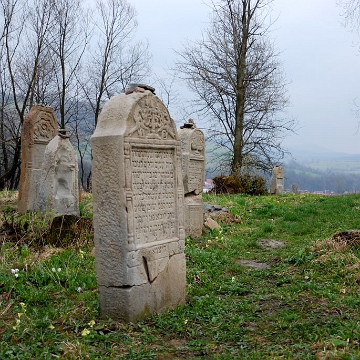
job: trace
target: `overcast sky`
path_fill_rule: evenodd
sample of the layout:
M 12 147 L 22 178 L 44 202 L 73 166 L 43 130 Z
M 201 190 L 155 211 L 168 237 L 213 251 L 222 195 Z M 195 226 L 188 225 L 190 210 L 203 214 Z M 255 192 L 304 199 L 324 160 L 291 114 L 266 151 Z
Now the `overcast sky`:
M 360 106 L 360 53 L 356 44 L 360 38 L 342 26 L 341 8 L 336 6 L 336 0 L 274 0 L 272 16 L 277 19 L 272 36 L 277 47 L 280 51 L 286 77 L 289 82 L 288 88 L 291 104 L 287 115 L 297 120 L 299 129 L 296 135 L 289 136 L 284 142 L 284 148 L 314 148 L 318 146 L 326 150 L 347 153 L 360 153 L 360 129 L 357 133 L 358 120 L 354 113 L 354 101 L 358 100 Z M 139 25 L 136 37 L 149 40 L 152 57 L 152 68 L 157 75 L 164 76 L 166 69 L 173 67 L 178 55 L 173 50 L 179 50 L 186 39 L 198 39 L 205 28 L 210 8 L 205 4 L 207 0 L 129 0 L 137 9 Z

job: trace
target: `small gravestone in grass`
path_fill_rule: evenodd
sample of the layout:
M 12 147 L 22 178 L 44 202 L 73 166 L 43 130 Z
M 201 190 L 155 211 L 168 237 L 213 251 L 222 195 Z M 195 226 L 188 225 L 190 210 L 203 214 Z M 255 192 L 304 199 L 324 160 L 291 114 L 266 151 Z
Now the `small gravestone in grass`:
M 40 181 L 38 200 L 38 209 L 44 213 L 52 213 L 54 217 L 66 215 L 79 215 L 78 171 L 78 165 L 76 152 L 70 142 L 69 138 L 66 134 L 66 130 L 59 130 L 59 134 L 50 141 L 45 150 Z
M 270 193 L 274 195 L 281 194 L 285 193 L 284 192 L 284 172 L 281 166 L 279 165 L 278 165 L 273 168 L 272 172 L 272 176 L 270 189 Z
M 19 186 L 18 209 L 19 213 L 24 213 L 29 210 L 37 210 L 38 199 L 41 171 L 45 149 L 49 142 L 56 136 L 58 127 L 57 121 L 53 109 L 49 107 L 39 105 L 35 105 L 30 110 L 24 121 L 21 137 L 21 169 Z
M 181 147 L 175 125 L 163 103 L 155 96 L 151 87 L 141 85 L 130 87 L 127 92 L 114 97 L 105 104 L 101 114 L 94 134 L 91 139 L 93 155 L 92 174 L 94 221 L 95 261 L 99 291 L 101 318 L 111 317 L 115 320 L 131 321 L 185 303 L 186 269 L 184 249 L 183 194 L 181 163 Z
M 201 130 L 197 129 L 192 119 L 191 119 L 178 130 L 178 134 L 181 141 L 182 153 L 182 161 L 183 181 L 185 198 L 184 199 L 184 210 L 185 232 L 187 236 L 194 237 L 201 237 L 204 223 L 204 217 L 202 195 L 204 185 L 205 163 L 205 140 L 203 132 Z

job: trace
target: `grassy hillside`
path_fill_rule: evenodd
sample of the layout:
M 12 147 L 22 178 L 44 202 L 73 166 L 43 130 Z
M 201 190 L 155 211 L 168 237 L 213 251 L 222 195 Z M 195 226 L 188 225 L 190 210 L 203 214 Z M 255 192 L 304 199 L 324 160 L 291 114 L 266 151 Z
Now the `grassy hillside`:
M 36 214 L 21 216 L 12 211 L 15 201 L 11 193 L 2 193 L 3 215 L 3 228 L 0 267 L 0 359 L 7 359 L 216 359 L 360 359 L 360 235 L 339 234 L 345 230 L 360 229 L 360 195 L 333 196 L 295 195 L 252 197 L 244 195 L 222 196 L 203 195 L 206 202 L 228 207 L 230 214 L 224 213 L 217 219 L 223 227 L 220 231 L 209 231 L 197 240 L 186 239 L 187 273 L 187 302 L 185 306 L 130 324 L 98 319 L 99 313 L 91 233 L 81 232 L 61 248 L 47 245 L 47 232 L 49 223 Z M 91 216 L 91 196 L 82 200 L 82 213 Z

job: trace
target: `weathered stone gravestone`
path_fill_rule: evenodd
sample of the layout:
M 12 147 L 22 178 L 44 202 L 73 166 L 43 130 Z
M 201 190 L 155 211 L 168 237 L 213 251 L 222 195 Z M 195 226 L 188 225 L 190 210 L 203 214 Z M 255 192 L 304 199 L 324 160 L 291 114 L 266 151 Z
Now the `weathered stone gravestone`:
M 186 268 L 184 251 L 183 204 L 183 193 L 181 163 L 181 148 L 175 125 L 163 103 L 154 95 L 150 88 L 135 87 L 126 93 L 114 97 L 106 103 L 100 115 L 96 129 L 91 139 L 93 155 L 92 172 L 95 254 L 101 316 L 128 321 L 174 307 L 185 302 Z
M 38 207 L 43 213 L 53 211 L 53 216 L 70 215 L 79 215 L 78 173 L 78 164 L 76 152 L 70 142 L 65 130 L 59 130 L 59 134 L 50 141 L 45 150 L 40 181 L 38 201 Z
M 191 119 L 178 130 L 179 137 L 181 141 L 182 151 L 182 159 L 183 181 L 185 197 L 184 202 L 185 235 L 192 237 L 198 237 L 202 235 L 202 232 L 204 221 L 202 194 L 204 184 L 205 166 L 205 141 L 203 132 L 201 130 L 197 129 L 192 119 Z
M 19 213 L 24 213 L 29 210 L 36 210 L 36 206 L 38 199 L 38 195 L 41 170 L 45 149 L 50 140 L 56 136 L 58 127 L 57 121 L 54 112 L 52 108 L 39 105 L 35 105 L 30 110 L 24 122 L 21 137 L 21 168 L 19 188 L 18 209 Z
M 272 171 L 272 176 L 270 189 L 270 193 L 273 194 L 283 194 L 284 190 L 284 172 L 281 166 L 278 165 L 274 167 Z

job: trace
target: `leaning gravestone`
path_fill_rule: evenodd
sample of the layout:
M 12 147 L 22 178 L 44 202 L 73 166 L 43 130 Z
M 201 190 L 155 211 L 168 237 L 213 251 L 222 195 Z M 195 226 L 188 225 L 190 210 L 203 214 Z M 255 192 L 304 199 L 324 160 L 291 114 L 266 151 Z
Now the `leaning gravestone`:
M 58 127 L 57 121 L 54 112 L 52 108 L 39 105 L 35 105 L 30 110 L 24 121 L 21 138 L 21 168 L 19 188 L 18 209 L 19 213 L 24 213 L 28 210 L 36 210 L 36 206 L 38 199 L 38 195 L 41 170 L 45 149 L 50 140 L 56 136 Z
M 72 215 L 79 215 L 78 173 L 78 164 L 76 152 L 70 142 L 69 138 L 66 134 L 66 130 L 59 130 L 59 134 L 52 139 L 46 147 L 44 157 L 40 181 L 38 200 L 38 207 L 43 213 L 53 211 L 53 216 Z
M 279 165 L 278 165 L 274 167 L 272 171 L 272 177 L 270 189 L 270 193 L 273 194 L 283 194 L 284 190 L 284 172 L 281 166 Z
M 192 237 L 201 237 L 204 221 L 202 194 L 204 184 L 205 164 L 205 141 L 203 132 L 201 130 L 197 129 L 192 119 L 191 119 L 178 130 L 178 134 L 181 141 L 182 151 L 182 160 L 183 180 L 185 197 L 184 198 L 184 207 L 185 235 Z
M 186 269 L 184 250 L 183 207 L 183 194 L 181 164 L 181 148 L 175 125 L 163 103 L 152 93 L 152 88 L 145 86 L 138 86 L 109 100 L 105 105 L 100 115 L 96 129 L 91 139 L 93 155 L 92 174 L 94 216 L 94 231 L 96 270 L 99 290 L 101 317 L 129 321 L 185 303 Z

